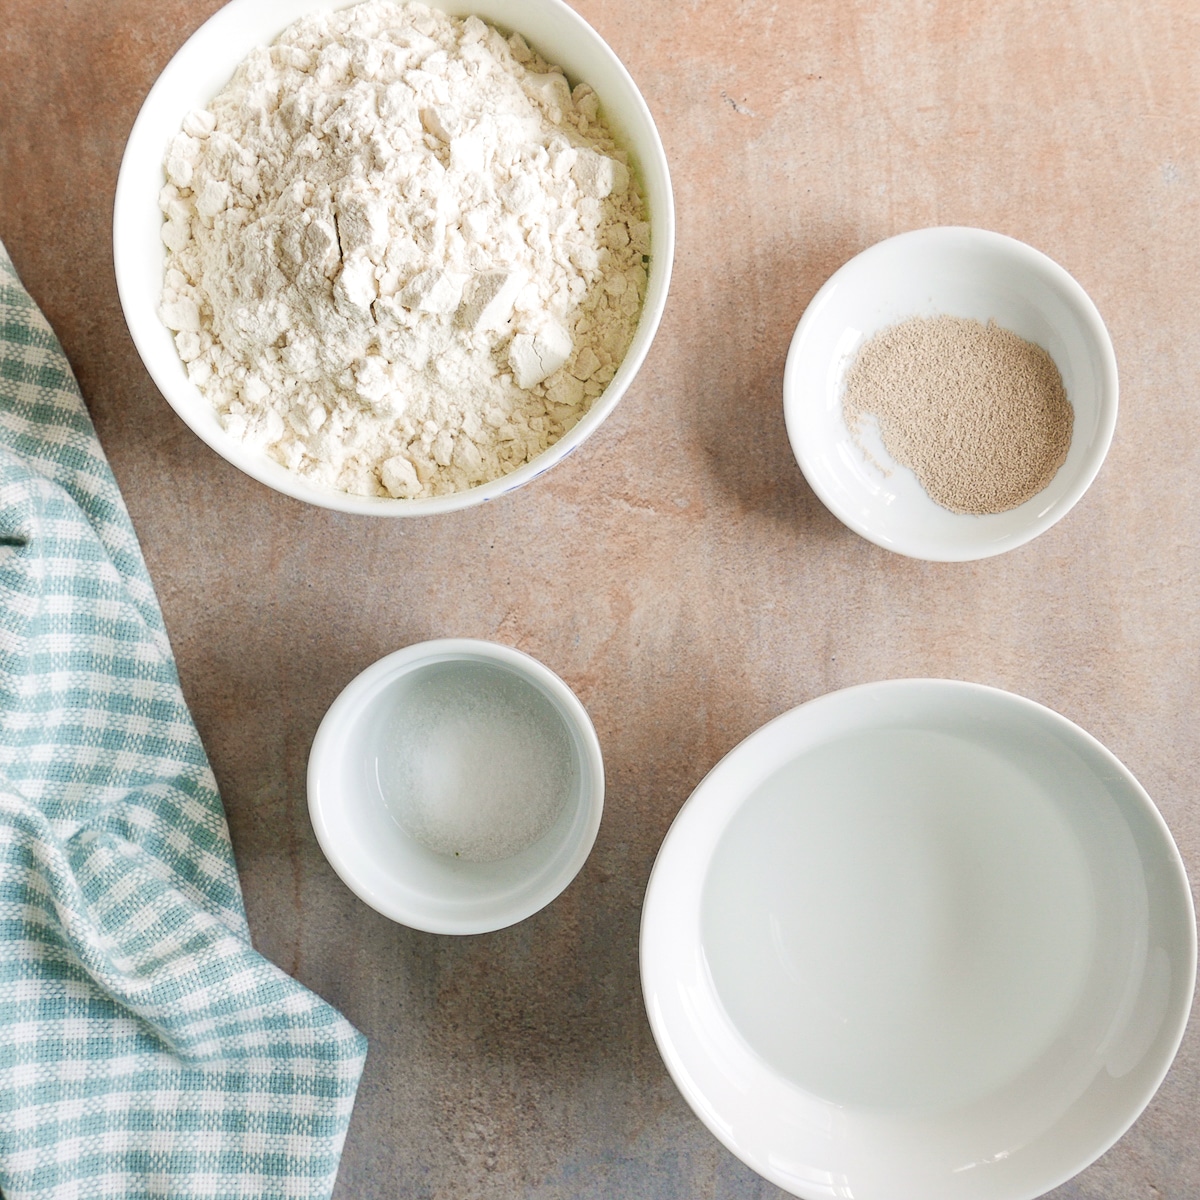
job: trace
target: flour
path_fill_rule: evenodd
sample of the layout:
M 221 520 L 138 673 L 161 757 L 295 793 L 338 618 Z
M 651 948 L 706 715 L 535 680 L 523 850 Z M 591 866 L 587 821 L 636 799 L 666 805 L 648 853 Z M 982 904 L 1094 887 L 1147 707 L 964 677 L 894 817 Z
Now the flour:
M 372 1 L 302 19 L 269 47 L 254 50 L 208 109 L 190 114 L 166 153 L 162 237 L 169 251 L 161 311 L 194 384 L 211 400 L 225 429 L 315 483 L 353 493 L 409 498 L 455 492 L 504 475 L 544 451 L 576 423 L 613 377 L 633 337 L 645 292 L 650 230 L 624 155 L 599 117 L 599 98 L 585 82 L 574 88 L 517 35 L 507 38 L 475 17 L 457 20 L 418 4 Z

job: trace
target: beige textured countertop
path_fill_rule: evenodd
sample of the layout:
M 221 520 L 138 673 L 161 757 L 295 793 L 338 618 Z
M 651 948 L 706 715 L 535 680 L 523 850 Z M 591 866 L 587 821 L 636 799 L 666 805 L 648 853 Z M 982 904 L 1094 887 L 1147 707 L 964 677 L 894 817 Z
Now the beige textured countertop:
M 642 1009 L 637 969 L 639 903 L 658 844 L 692 787 L 723 753 L 768 718 L 832 688 L 893 676 L 948 676 L 998 685 L 1052 706 L 1103 740 L 1146 785 L 1200 880 L 1200 571 L 1200 334 L 1200 9 L 1190 0 L 936 0 L 714 0 L 648 5 L 632 0 L 574 0 L 629 67 L 657 119 L 675 177 L 679 242 L 671 301 L 646 366 L 612 418 L 580 452 L 530 486 L 484 508 L 417 522 L 346 518 L 271 494 L 217 458 L 176 418 L 146 376 L 123 324 L 111 268 L 111 207 L 122 146 L 145 92 L 176 47 L 217 5 L 207 0 L 5 0 L 0 27 L 0 237 L 65 345 L 132 513 L 173 639 L 184 688 L 223 790 L 257 947 L 348 1014 L 372 1045 L 336 1191 L 340 1200 L 406 1197 L 669 1198 L 781 1197 L 716 1143 L 677 1095 L 655 1051 Z M 1063 264 L 1087 288 L 1110 327 L 1121 372 L 1121 413 L 1109 460 L 1077 509 L 1030 546 L 974 565 L 937 565 L 898 558 L 843 529 L 806 488 L 785 440 L 779 397 L 786 344 L 807 301 L 838 264 L 896 231 L 946 222 L 983 226 L 1026 240 Z M 607 759 L 608 804 L 595 851 L 579 878 L 547 911 L 501 934 L 455 940 L 408 931 L 371 912 L 342 886 L 320 855 L 305 812 L 305 757 L 321 715 L 344 683 L 379 655 L 419 639 L 456 635 L 494 639 L 525 649 L 565 677 L 590 709 Z M 1193 1031 L 1146 1115 L 1101 1161 L 1052 1195 L 1062 1200 L 1187 1200 L 1200 1194 L 1200 1045 Z

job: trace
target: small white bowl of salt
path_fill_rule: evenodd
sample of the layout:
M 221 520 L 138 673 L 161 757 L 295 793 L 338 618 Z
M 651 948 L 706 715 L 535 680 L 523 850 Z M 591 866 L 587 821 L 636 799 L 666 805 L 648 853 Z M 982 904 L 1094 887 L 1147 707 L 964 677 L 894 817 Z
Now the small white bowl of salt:
M 478 640 L 447 639 L 415 644 L 385 657 L 354 678 L 330 707 L 317 732 L 308 763 L 309 812 L 318 841 L 337 874 L 360 899 L 390 919 L 419 930 L 448 934 L 479 934 L 503 928 L 529 917 L 556 898 L 579 872 L 594 843 L 602 814 L 604 782 L 599 742 L 587 712 L 569 687 L 545 666 L 516 649 Z
M 1076 280 L 1050 258 L 1020 241 L 993 232 L 962 227 L 922 229 L 887 239 L 862 252 L 834 273 L 808 305 L 791 343 L 784 378 L 784 414 L 793 451 L 811 488 L 836 517 L 868 540 L 898 553 L 935 562 L 981 559 L 1020 546 L 1051 527 L 1073 507 L 1094 479 L 1108 451 L 1116 422 L 1118 382 L 1112 343 L 1096 307 Z

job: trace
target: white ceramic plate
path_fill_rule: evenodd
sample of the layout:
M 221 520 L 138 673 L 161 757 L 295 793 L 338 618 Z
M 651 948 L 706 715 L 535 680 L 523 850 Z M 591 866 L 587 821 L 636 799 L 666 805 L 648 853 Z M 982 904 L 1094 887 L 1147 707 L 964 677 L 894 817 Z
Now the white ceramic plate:
M 289 25 L 310 11 L 346 7 L 345 0 L 232 0 L 196 31 L 167 65 L 143 104 L 128 141 L 119 174 L 114 215 L 114 260 L 119 294 L 130 333 L 149 374 L 174 410 L 210 447 L 248 475 L 284 494 L 321 506 L 366 515 L 399 516 L 431 515 L 470 506 L 509 492 L 565 458 L 600 426 L 627 390 L 647 354 L 665 307 L 674 253 L 674 207 L 667 162 L 653 118 L 627 70 L 599 35 L 562 0 L 428 0 L 434 6 L 458 17 L 473 13 L 506 30 L 515 29 L 574 81 L 587 80 L 600 96 L 603 114 L 642 182 L 648 205 L 652 244 L 647 293 L 636 335 L 616 375 L 582 420 L 554 446 L 503 478 L 451 495 L 409 500 L 353 496 L 316 486 L 224 432 L 210 403 L 190 381 L 176 351 L 173 338 L 158 317 L 165 253 L 160 234 L 163 219 L 156 200 L 165 180 L 162 166 L 166 147 L 189 111 L 204 106 L 227 84 L 238 64 L 254 46 L 269 44 Z
M 948 227 L 908 232 L 874 245 L 841 267 L 818 292 L 801 318 L 789 351 L 784 378 L 784 410 L 789 439 L 800 467 L 818 497 L 845 524 L 872 542 L 901 554 L 935 561 L 961 561 L 994 555 L 1024 544 L 1062 518 L 1082 496 L 1103 463 L 1115 428 L 1118 391 L 1116 363 L 1111 341 L 1094 304 L 1075 280 L 1047 256 L 1012 238 L 979 229 Z M 912 317 L 945 314 L 995 323 L 1048 350 L 1058 367 L 1074 414 L 1073 438 L 1066 461 L 1044 491 L 1010 512 L 978 516 L 949 512 L 929 498 L 912 472 L 892 462 L 879 441 L 869 446 L 874 463 L 850 433 L 841 412 L 845 373 L 861 345 L 878 331 Z
M 671 826 L 650 879 L 642 919 L 641 968 L 652 1031 L 671 1075 L 704 1124 L 734 1153 L 775 1184 L 808 1200 L 1029 1200 L 1060 1184 L 1100 1156 L 1134 1121 L 1159 1085 L 1178 1047 L 1190 1007 L 1196 967 L 1195 915 L 1182 862 L 1156 807 L 1128 771 L 1097 740 L 1049 709 L 1002 691 L 948 680 L 901 680 L 862 686 L 824 696 L 767 724 L 725 757 L 701 783 Z

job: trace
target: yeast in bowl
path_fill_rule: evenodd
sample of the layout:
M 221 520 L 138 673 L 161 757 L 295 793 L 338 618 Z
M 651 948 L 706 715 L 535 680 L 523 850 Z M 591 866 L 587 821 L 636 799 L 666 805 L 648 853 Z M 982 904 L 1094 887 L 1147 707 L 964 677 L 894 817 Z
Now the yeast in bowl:
M 893 552 L 934 561 L 965 561 L 998 554 L 1023 545 L 1062 519 L 1081 498 L 1102 466 L 1115 429 L 1118 397 L 1117 367 L 1110 337 L 1095 306 L 1078 282 L 1050 258 L 1024 243 L 991 231 L 959 227 L 915 230 L 877 243 L 843 265 L 818 291 L 798 324 L 787 356 L 782 397 L 786 427 L 795 457 L 810 486 L 830 511 L 859 535 Z M 912 471 L 890 462 L 883 447 L 865 446 L 861 433 L 848 426 L 843 407 L 847 374 L 864 345 L 882 331 L 915 318 L 947 318 L 994 325 L 1045 351 L 1057 368 L 1074 416 L 1065 460 L 1044 489 L 1010 510 L 982 515 L 951 511 L 931 500 Z

